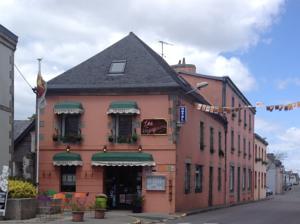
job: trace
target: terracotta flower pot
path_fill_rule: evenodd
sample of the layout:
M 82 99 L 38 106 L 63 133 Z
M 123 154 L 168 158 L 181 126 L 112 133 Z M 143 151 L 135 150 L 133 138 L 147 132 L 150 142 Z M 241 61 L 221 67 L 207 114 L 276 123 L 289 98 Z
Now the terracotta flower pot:
M 83 222 L 84 215 L 84 211 L 73 211 L 72 214 L 72 221 L 75 222 Z
M 95 212 L 95 219 L 104 219 L 105 215 L 105 209 L 96 209 Z

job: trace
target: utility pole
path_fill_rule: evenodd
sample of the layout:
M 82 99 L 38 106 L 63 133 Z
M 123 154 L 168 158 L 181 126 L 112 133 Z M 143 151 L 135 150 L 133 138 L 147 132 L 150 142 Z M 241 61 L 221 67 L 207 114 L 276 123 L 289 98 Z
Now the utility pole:
M 165 58 L 164 51 L 164 45 L 168 45 L 173 46 L 173 44 L 160 40 L 157 42 L 161 43 L 161 57 L 164 58 Z

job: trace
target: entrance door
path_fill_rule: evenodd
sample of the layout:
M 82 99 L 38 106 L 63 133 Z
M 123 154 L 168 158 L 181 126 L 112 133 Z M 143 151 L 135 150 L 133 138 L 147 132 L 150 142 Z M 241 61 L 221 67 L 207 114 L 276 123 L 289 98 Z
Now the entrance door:
M 108 205 L 110 209 L 131 209 L 132 205 L 132 200 L 135 194 L 141 193 L 142 185 L 142 167 L 106 167 L 105 174 L 105 191 L 108 196 Z
M 213 202 L 213 167 L 210 167 L 209 172 L 209 190 L 208 205 L 211 206 L 212 206 Z
M 237 195 L 238 193 L 237 198 L 238 203 L 240 200 L 240 189 L 241 191 L 240 186 L 240 167 L 238 167 L 238 178 L 237 185 L 238 183 L 237 190 Z

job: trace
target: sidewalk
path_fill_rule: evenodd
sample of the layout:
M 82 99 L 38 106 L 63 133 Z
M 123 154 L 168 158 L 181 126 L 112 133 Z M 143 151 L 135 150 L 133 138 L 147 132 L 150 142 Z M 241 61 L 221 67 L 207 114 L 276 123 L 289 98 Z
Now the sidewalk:
M 131 216 L 132 214 L 134 214 L 129 211 L 108 211 L 105 215 L 105 219 L 95 219 L 94 216 L 94 212 L 85 212 L 84 221 L 83 223 L 87 223 L 108 224 L 131 224 L 137 221 L 138 219 Z M 18 224 L 24 223 L 28 224 L 31 223 L 64 224 L 74 224 L 74 222 L 72 222 L 72 216 L 71 212 L 66 212 L 63 214 L 56 214 L 48 216 L 44 215 L 32 219 L 24 220 L 10 220 L 0 221 L 0 224 L 4 223 L 13 224 L 11 223 Z

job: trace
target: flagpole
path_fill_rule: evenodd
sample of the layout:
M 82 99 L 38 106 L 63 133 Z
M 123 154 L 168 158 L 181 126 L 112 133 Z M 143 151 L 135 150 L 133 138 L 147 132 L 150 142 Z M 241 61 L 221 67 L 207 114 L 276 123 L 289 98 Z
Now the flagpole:
M 39 191 L 39 142 L 40 144 L 39 140 L 40 124 L 39 126 L 40 120 L 40 112 L 38 96 L 38 92 L 36 90 L 36 181 L 37 191 Z M 38 61 L 39 68 L 38 73 L 40 76 L 41 72 L 41 62 L 42 58 L 39 58 L 37 59 Z

